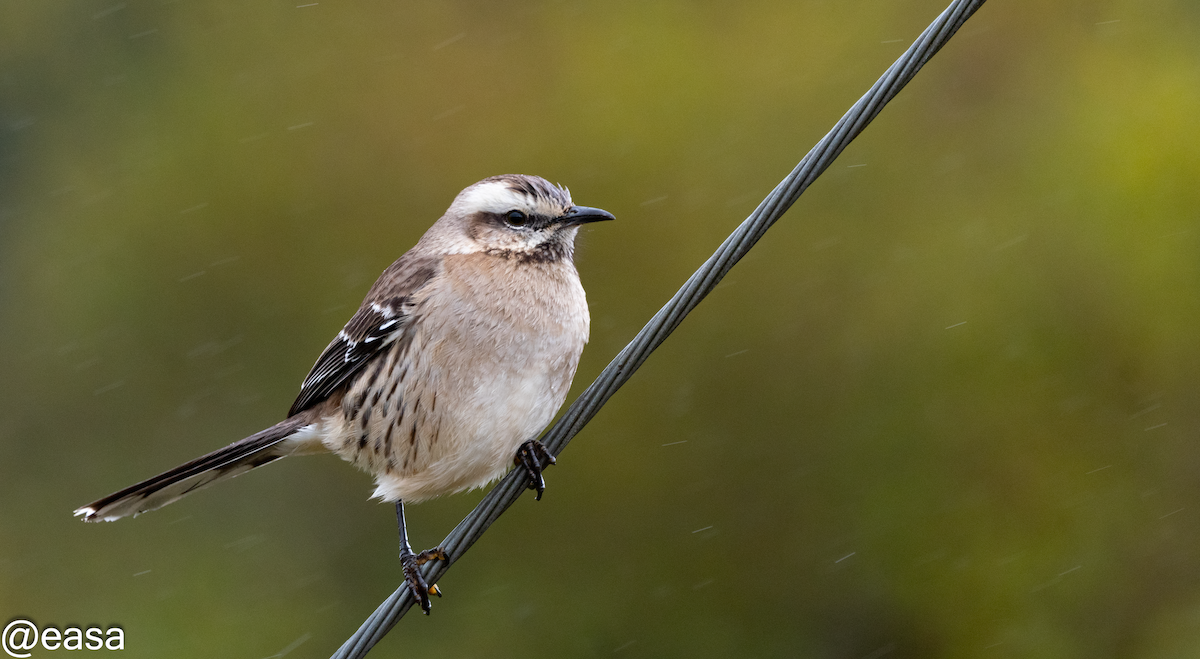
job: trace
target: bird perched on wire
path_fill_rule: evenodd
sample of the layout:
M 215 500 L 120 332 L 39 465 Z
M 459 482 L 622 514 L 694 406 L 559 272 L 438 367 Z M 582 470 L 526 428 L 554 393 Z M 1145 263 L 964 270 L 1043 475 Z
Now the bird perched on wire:
M 237 442 L 75 510 L 86 521 L 109 521 L 159 508 L 199 488 L 245 472 L 285 456 L 330 451 L 375 476 L 374 497 L 395 503 L 400 535 L 400 555 L 406 579 L 425 613 L 430 612 L 429 595 L 441 593 L 424 582 L 417 567 L 431 559 L 447 560 L 441 548 L 414 554 L 407 538 L 403 504 L 482 486 L 502 476 L 512 464 L 525 471 L 540 500 L 544 487 L 542 469 L 555 460 L 535 438 L 563 403 L 589 333 L 589 311 L 573 260 L 574 242 L 580 224 L 615 219 L 605 210 L 573 205 L 568 190 L 535 176 L 505 175 L 485 179 L 464 189 L 415 246 L 384 271 L 354 315 L 318 358 L 285 420 Z

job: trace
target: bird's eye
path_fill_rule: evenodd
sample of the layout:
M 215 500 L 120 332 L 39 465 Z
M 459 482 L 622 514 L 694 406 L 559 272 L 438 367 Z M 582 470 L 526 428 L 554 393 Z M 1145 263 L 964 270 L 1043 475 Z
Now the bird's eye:
M 505 220 L 509 225 L 518 227 L 523 226 L 527 223 L 528 219 L 527 215 L 523 212 L 518 210 L 510 210 L 505 216 Z

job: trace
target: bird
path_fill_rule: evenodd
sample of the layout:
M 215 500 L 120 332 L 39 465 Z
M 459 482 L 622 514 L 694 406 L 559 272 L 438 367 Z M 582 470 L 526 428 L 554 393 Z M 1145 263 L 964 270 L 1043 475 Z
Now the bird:
M 401 559 L 406 582 L 427 616 L 430 594 L 442 596 L 436 584 L 428 586 L 417 568 L 430 560 L 449 560 L 441 547 L 415 554 L 408 540 L 403 505 L 487 485 L 514 467 L 523 470 L 539 501 L 546 487 L 542 471 L 556 460 L 536 438 L 563 404 L 589 336 L 590 317 L 584 289 L 574 264 L 574 242 L 582 224 L 616 219 L 606 210 L 574 205 L 568 189 L 537 176 L 512 174 L 488 177 L 463 189 L 415 245 L 387 268 L 369 290 L 360 307 L 320 355 L 303 382 L 286 418 L 273 426 L 75 510 L 86 521 L 109 521 L 158 509 L 193 491 L 288 456 L 332 452 L 375 478 L 374 498 L 395 503 Z

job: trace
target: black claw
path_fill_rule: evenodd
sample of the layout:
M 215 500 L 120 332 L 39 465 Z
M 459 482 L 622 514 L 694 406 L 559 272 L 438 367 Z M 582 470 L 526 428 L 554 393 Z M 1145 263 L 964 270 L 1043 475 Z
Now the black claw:
M 422 565 L 433 560 L 448 561 L 448 554 L 440 547 L 436 547 L 436 548 L 424 551 L 415 555 L 415 560 L 418 566 Z
M 418 567 L 432 560 L 449 560 L 446 552 L 439 547 L 416 554 L 403 548 L 400 556 L 406 581 L 414 596 L 417 600 L 424 614 L 429 615 L 431 610 L 429 595 L 433 594 L 439 597 L 443 596 L 437 585 L 428 586 Z
M 431 593 L 441 598 L 441 592 L 437 585 L 429 586 L 420 573 L 419 567 L 432 560 L 448 561 L 448 553 L 440 547 L 424 551 L 419 554 L 414 554 L 408 540 L 405 521 L 403 502 L 397 499 L 395 507 L 400 540 L 399 556 L 402 564 L 405 580 L 424 613 L 429 616 L 431 608 L 429 597 Z
M 535 499 L 540 501 L 545 489 L 545 482 L 542 474 L 543 468 L 555 464 L 556 460 L 541 442 L 534 440 L 529 440 L 519 447 L 514 458 L 514 463 L 524 469 L 528 478 L 527 489 L 534 489 L 537 493 Z
M 420 573 L 415 555 L 410 553 L 401 556 L 402 564 L 406 582 L 425 615 L 430 615 L 431 607 L 429 597 L 429 587 Z

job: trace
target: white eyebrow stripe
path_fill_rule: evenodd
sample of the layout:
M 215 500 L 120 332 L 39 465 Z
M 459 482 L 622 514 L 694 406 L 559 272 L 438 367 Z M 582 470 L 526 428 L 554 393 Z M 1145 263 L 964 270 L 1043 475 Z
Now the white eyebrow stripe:
M 494 181 L 475 186 L 465 192 L 457 202 L 465 213 L 482 212 L 502 214 L 514 209 L 551 218 L 560 215 L 564 210 L 557 201 L 538 196 L 529 196 L 522 192 L 512 190 L 506 182 Z
M 530 200 L 526 195 L 512 191 L 506 183 L 495 181 L 474 186 L 465 193 L 461 201 L 468 211 L 478 211 L 494 213 L 503 213 L 513 209 L 531 210 Z

